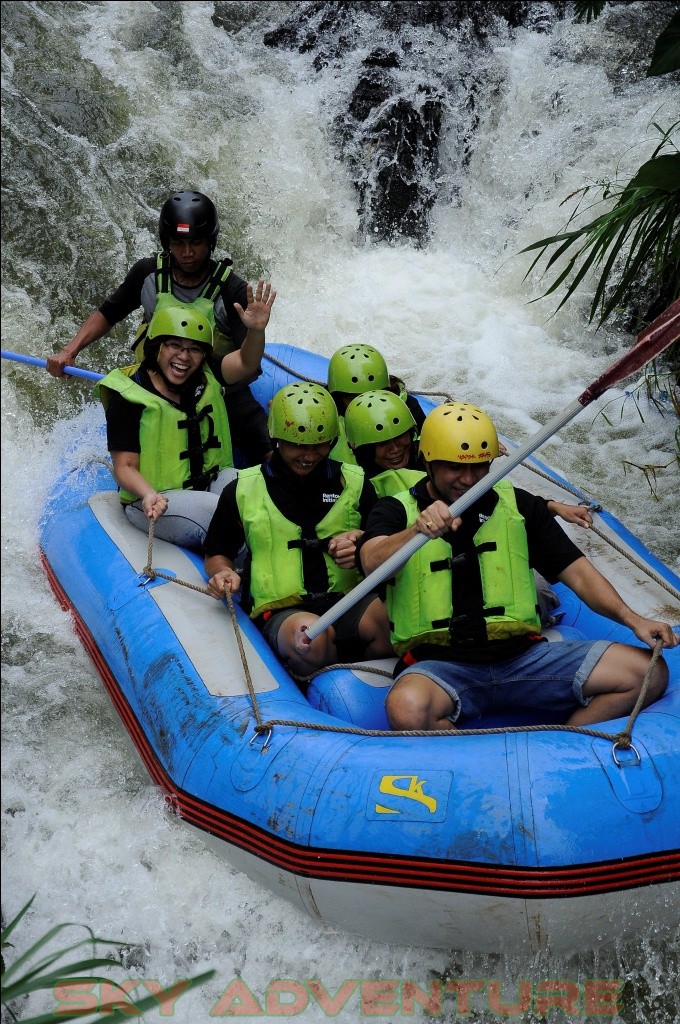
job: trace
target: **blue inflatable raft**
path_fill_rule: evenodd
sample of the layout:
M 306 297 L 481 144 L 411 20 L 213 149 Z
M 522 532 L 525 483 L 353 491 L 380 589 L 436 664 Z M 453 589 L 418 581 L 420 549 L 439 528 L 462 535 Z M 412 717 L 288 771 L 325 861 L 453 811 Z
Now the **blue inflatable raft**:
M 153 547 L 153 574 L 146 573 L 148 539 L 126 522 L 107 466 L 103 429 L 100 459 L 85 457 L 76 444 L 50 494 L 41 523 L 41 553 L 53 590 L 66 608 L 154 782 L 164 791 L 171 808 L 232 864 L 324 925 L 394 943 L 484 951 L 571 951 L 596 942 L 645 935 L 675 925 L 680 873 L 680 647 L 667 656 L 673 678 L 664 698 L 637 716 L 629 750 L 612 740 L 627 724 L 621 719 L 596 726 L 605 736 L 558 730 L 532 730 L 529 717 L 473 723 L 494 733 L 413 737 L 370 734 L 388 730 L 383 704 L 393 662 L 336 668 L 316 676 L 304 695 L 236 604 L 236 630 L 226 604 L 206 597 L 203 563 L 195 554 L 157 540 Z M 680 580 L 604 509 L 595 513 L 595 529 L 574 538 L 637 611 L 680 622 Z M 301 377 L 325 381 L 327 360 L 288 346 L 268 344 L 263 374 L 253 388 L 264 407 L 281 385 Z M 554 637 L 577 634 L 636 641 L 627 630 L 592 613 L 560 585 Z M 549 468 L 535 460 L 511 475 L 518 485 L 571 501 L 583 497 Z

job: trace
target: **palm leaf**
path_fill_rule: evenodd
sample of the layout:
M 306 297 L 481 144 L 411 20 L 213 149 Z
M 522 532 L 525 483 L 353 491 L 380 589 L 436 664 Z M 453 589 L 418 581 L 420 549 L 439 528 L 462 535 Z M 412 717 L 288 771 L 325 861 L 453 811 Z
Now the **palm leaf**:
M 647 72 L 648 77 L 663 75 L 680 69 L 680 11 L 674 15 L 666 29 L 657 37 L 650 66 Z
M 585 19 L 587 24 L 599 17 L 605 5 L 604 2 L 579 2 L 574 3 L 574 14 L 576 22 L 581 22 Z
M 589 272 L 597 270 L 599 274 L 589 312 L 589 320 L 603 323 L 629 294 L 634 294 L 650 274 L 654 279 L 670 272 L 672 281 L 678 279 L 679 271 L 673 267 L 677 236 L 676 225 L 680 217 L 680 153 L 662 154 L 658 150 L 669 141 L 667 132 L 652 158 L 642 165 L 630 181 L 616 190 L 601 186 L 615 201 L 611 209 L 580 227 L 541 239 L 520 251 L 536 253 L 525 275 L 525 280 L 545 257 L 546 262 L 542 277 L 556 270 L 556 276 L 535 302 L 552 294 L 564 284 L 565 292 L 555 311 L 559 310 L 574 293 Z M 577 247 L 561 270 L 556 266 L 572 247 Z M 617 283 L 608 295 L 607 290 L 616 272 L 618 276 Z
M 70 983 L 104 984 L 120 988 L 119 984 L 110 978 L 97 975 L 83 976 L 80 972 L 121 966 L 119 960 L 92 956 L 76 960 L 67 964 L 57 963 L 84 946 L 113 945 L 119 948 L 128 947 L 131 943 L 98 938 L 88 926 L 68 922 L 53 926 L 9 967 L 2 966 L 1 1001 L 4 1006 L 13 1000 L 40 990 L 48 990 Z M 141 1016 L 148 1010 L 159 1005 L 159 998 L 152 994 L 136 1002 L 121 988 L 125 998 L 124 1009 L 114 1002 L 98 1007 L 100 1015 L 91 1024 L 116 1024 L 129 1020 L 130 1016 Z M 84 927 L 90 936 L 69 945 L 52 950 L 35 960 L 45 947 L 66 929 L 72 927 Z M 69 1021 L 83 1018 L 82 1008 L 71 1013 L 51 1012 L 27 1019 L 22 1017 L 23 1024 L 54 1024 L 58 1021 Z M 34 902 L 34 895 L 2 931 L 0 938 L 3 948 L 8 945 L 8 939 Z M 200 984 L 214 976 L 213 970 L 181 982 L 187 986 L 176 998 L 189 988 Z

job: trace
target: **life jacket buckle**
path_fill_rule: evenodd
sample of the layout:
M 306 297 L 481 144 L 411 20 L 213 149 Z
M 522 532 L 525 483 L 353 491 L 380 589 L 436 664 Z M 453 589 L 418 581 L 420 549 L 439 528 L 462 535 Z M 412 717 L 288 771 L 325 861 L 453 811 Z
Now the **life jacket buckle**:
M 330 538 L 301 538 L 288 541 L 288 549 L 294 549 L 299 548 L 305 551 L 312 551 L 321 550 L 327 553 L 329 544 Z

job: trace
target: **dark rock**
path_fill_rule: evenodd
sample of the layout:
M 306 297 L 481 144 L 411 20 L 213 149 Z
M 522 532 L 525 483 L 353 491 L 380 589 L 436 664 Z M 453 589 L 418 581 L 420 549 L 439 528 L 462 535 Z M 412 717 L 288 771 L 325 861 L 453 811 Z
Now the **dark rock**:
M 467 23 L 470 34 L 480 40 L 485 39 L 500 20 L 512 28 L 527 24 L 534 28 L 548 30 L 555 17 L 563 17 L 568 4 L 564 2 L 538 3 L 527 0 L 487 0 L 483 3 L 473 0 L 425 0 L 421 2 L 375 3 L 365 1 L 329 0 L 325 2 L 303 3 L 275 29 L 265 34 L 264 42 L 266 46 L 294 49 L 305 52 L 321 46 L 334 47 L 336 56 L 341 56 L 353 45 L 357 35 L 355 27 L 362 16 L 369 15 L 384 31 L 398 33 L 406 26 L 416 27 L 432 27 L 444 35 L 449 35 Z
M 372 171 L 359 176 L 357 184 L 361 200 L 362 230 L 376 240 L 393 240 L 406 237 L 421 245 L 427 240 L 428 216 L 437 194 L 433 185 L 438 169 L 438 144 L 442 113 L 442 98 L 425 86 L 421 91 L 421 102 L 417 105 L 400 96 L 388 104 L 374 120 L 364 138 L 375 154 Z
M 396 52 L 386 50 L 382 48 L 378 48 L 370 53 L 362 62 L 365 66 L 369 66 L 387 68 L 397 68 L 402 65 Z
M 351 97 L 348 110 L 350 117 L 362 122 L 366 120 L 370 113 L 384 103 L 392 93 L 394 85 L 393 80 L 380 70 L 369 71 L 359 79 Z
M 420 246 L 427 241 L 430 214 L 438 189 L 440 133 L 445 110 L 455 113 L 460 170 L 469 162 L 474 146 L 474 133 L 479 121 L 477 105 L 480 82 L 476 57 L 488 47 L 488 42 L 504 25 L 506 31 L 525 24 L 537 31 L 548 31 L 556 18 L 563 16 L 568 4 L 464 0 L 387 3 L 335 1 L 301 3 L 277 28 L 264 35 L 264 45 L 313 54 L 312 66 L 318 74 L 331 65 L 355 81 L 347 91 L 346 109 L 332 119 L 332 130 L 342 159 L 348 164 L 357 190 L 361 231 L 368 237 L 383 240 L 410 239 Z M 448 60 L 437 66 L 434 49 L 438 37 L 456 47 L 463 70 L 453 71 Z M 366 49 L 366 41 L 375 38 L 382 42 L 361 59 L 351 60 Z M 448 186 L 451 197 L 456 195 L 456 185 Z

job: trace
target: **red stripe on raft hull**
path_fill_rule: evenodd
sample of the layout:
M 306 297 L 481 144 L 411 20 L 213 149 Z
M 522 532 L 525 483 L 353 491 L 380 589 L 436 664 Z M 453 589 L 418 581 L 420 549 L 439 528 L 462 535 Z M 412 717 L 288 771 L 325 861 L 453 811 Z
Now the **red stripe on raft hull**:
M 41 550 L 41 559 L 50 584 L 62 608 L 72 613 L 76 632 L 94 664 L 152 780 L 166 795 L 168 802 L 179 816 L 201 830 L 298 876 L 330 880 L 530 899 L 558 899 L 627 890 L 680 880 L 680 851 L 565 867 L 525 868 L 443 861 L 303 847 L 281 839 L 235 816 L 186 793 L 177 787 L 163 769 L 93 637 L 73 606 Z

